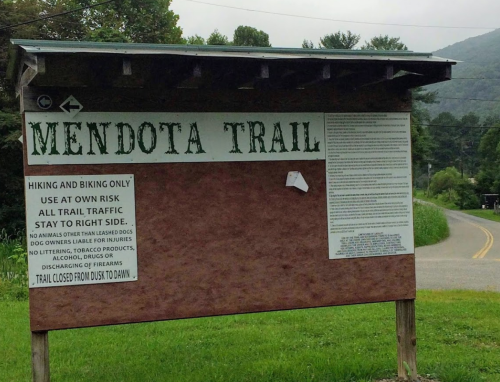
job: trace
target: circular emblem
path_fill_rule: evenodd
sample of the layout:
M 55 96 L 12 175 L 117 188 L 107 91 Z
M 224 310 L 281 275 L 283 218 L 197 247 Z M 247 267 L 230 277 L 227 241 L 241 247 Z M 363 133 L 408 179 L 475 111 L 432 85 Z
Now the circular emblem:
M 47 95 L 42 95 L 37 98 L 37 104 L 40 109 L 42 109 L 46 110 L 50 108 L 51 107 L 53 103 L 51 97 Z

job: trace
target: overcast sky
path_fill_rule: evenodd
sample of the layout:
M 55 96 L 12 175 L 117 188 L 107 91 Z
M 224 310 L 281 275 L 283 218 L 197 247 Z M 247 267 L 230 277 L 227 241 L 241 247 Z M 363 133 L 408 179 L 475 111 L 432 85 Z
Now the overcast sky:
M 410 50 L 421 52 L 431 52 L 468 38 L 487 33 L 500 26 L 500 0 L 353 0 L 237 0 L 172 0 L 171 9 L 180 16 L 179 24 L 182 28 L 185 37 L 197 34 L 205 38 L 216 28 L 231 40 L 235 29 L 240 25 L 248 25 L 268 33 L 273 47 L 300 47 L 304 39 L 311 40 L 317 45 L 320 37 L 330 33 L 349 30 L 362 36 L 360 44 L 374 36 L 385 35 L 400 37 Z M 396 24 L 407 24 L 429 26 L 476 27 L 485 29 L 449 29 L 441 28 L 374 25 L 367 23 Z M 207 4 L 208 3 L 252 10 L 301 16 L 295 17 L 226 8 Z M 313 19 L 315 18 L 342 20 L 347 22 Z

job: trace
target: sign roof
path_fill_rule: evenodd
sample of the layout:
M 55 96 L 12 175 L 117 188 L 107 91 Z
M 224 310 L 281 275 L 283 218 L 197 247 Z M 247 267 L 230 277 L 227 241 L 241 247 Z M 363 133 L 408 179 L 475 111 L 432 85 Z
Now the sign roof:
M 384 60 L 429 62 L 447 62 L 455 65 L 455 60 L 437 57 L 430 53 L 424 53 L 409 51 L 351 50 L 335 49 L 317 49 L 261 47 L 225 46 L 195 45 L 145 44 L 141 43 L 111 43 L 76 41 L 54 41 L 14 39 L 11 44 L 20 47 L 27 52 L 35 54 L 40 53 L 100 53 L 133 55 L 138 54 L 189 55 L 195 55 L 205 57 L 237 57 L 267 59 L 304 59 L 308 58 L 328 60 Z

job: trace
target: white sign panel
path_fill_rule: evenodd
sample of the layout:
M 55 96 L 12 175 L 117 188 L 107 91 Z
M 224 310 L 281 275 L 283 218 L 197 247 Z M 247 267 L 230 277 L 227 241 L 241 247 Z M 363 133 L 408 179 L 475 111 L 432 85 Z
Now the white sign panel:
M 140 163 L 234 161 L 312 160 L 325 159 L 324 146 L 324 115 L 320 113 L 136 113 L 82 112 L 72 117 L 62 113 L 37 112 L 25 114 L 26 120 L 28 160 L 28 165 L 67 164 Z
M 137 260 L 134 179 L 133 175 L 113 175 L 72 176 L 34 176 L 25 178 L 29 277 L 30 288 L 137 281 Z
M 325 114 L 327 186 L 328 197 L 329 255 L 330 259 L 393 255 L 414 253 L 412 202 L 410 113 L 340 113 L 342 114 Z

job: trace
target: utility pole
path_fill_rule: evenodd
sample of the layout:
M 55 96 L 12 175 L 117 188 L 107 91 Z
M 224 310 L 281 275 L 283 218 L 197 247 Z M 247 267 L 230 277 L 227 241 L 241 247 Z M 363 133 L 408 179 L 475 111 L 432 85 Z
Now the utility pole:
M 427 197 L 431 196 L 430 195 L 430 184 L 431 170 L 432 166 L 429 162 L 428 164 L 428 182 L 427 193 Z

